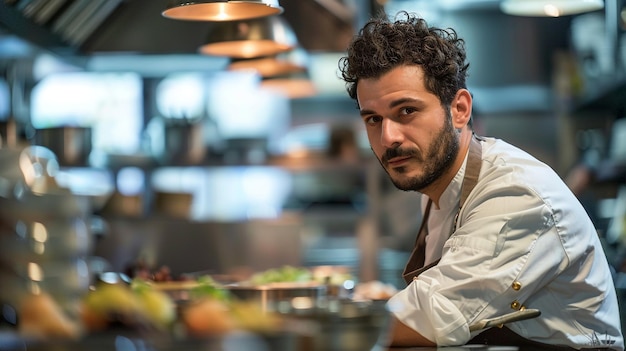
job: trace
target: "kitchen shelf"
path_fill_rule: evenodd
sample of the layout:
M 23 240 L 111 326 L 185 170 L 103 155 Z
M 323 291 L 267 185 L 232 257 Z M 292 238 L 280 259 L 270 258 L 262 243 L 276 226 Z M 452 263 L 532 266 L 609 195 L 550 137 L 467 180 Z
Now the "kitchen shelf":
M 207 157 L 201 161 L 196 163 L 169 163 L 161 162 L 154 157 L 146 155 L 108 155 L 105 161 L 94 167 L 109 169 L 113 171 L 128 167 L 135 167 L 147 171 L 155 170 L 161 168 L 211 167 L 231 167 L 262 166 L 279 167 L 294 172 L 335 172 L 339 173 L 364 172 L 369 164 L 373 161 L 373 156 L 361 156 L 359 159 L 346 162 L 339 159 L 333 159 L 320 154 L 314 154 L 312 153 L 304 157 L 293 157 L 281 155 L 277 156 L 270 156 L 263 162 L 248 162 L 245 160 L 227 161 L 218 155 L 212 155 Z

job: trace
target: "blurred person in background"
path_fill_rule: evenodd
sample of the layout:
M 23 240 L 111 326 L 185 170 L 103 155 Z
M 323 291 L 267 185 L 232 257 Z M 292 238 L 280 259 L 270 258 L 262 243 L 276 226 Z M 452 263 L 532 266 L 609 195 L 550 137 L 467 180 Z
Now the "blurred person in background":
M 432 27 L 423 19 L 402 11 L 393 19 L 382 16 L 370 20 L 352 41 L 339 66 L 349 94 L 356 101 L 373 152 L 397 189 L 422 193 L 423 222 L 403 274 L 407 286 L 387 301 L 393 319 L 382 343 L 392 346 L 446 346 L 478 344 L 548 347 L 552 349 L 624 349 L 618 305 L 609 265 L 593 224 L 580 202 L 558 175 L 549 167 L 524 151 L 497 138 L 476 136 L 472 127 L 472 97 L 466 86 L 469 65 L 463 41 L 454 30 Z M 476 329 L 471 326 L 482 320 L 531 309 L 540 311 L 540 316 L 506 324 L 503 328 Z

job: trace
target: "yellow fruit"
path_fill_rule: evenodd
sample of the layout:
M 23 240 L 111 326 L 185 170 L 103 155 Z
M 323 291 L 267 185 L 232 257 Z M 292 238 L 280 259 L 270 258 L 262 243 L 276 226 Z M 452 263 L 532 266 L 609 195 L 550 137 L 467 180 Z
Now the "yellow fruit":
M 153 323 L 157 327 L 162 328 L 171 324 L 176 319 L 176 306 L 169 296 L 163 292 L 151 289 L 143 289 L 135 293 L 137 297 L 140 305 L 149 322 Z
M 102 314 L 113 313 L 127 314 L 128 313 L 135 313 L 139 308 L 138 302 L 132 291 L 127 286 L 119 284 L 101 284 L 95 290 L 88 293 L 85 299 L 85 303 L 95 311 Z
M 84 296 L 82 303 L 81 316 L 86 327 L 91 330 L 99 330 L 107 326 L 108 323 L 114 320 L 122 321 L 127 320 L 136 320 L 143 312 L 140 304 L 134 293 L 128 286 L 120 284 L 101 284 Z

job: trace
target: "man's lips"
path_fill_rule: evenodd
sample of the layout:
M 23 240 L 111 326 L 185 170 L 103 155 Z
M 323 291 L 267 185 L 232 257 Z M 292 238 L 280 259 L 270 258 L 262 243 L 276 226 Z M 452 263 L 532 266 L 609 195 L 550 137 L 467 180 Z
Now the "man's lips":
M 387 161 L 387 165 L 391 167 L 396 167 L 401 166 L 410 160 L 412 158 L 409 156 L 402 156 L 400 157 L 396 157 L 392 158 Z

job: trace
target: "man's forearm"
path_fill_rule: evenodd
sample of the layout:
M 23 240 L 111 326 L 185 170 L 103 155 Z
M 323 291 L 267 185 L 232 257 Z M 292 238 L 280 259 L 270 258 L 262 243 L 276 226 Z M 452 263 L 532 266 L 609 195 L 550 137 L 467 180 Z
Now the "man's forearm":
M 426 338 L 419 333 L 398 320 L 398 319 L 392 316 L 390 319 L 389 327 L 387 338 L 388 346 L 401 347 L 430 346 L 436 346 L 436 344 Z

